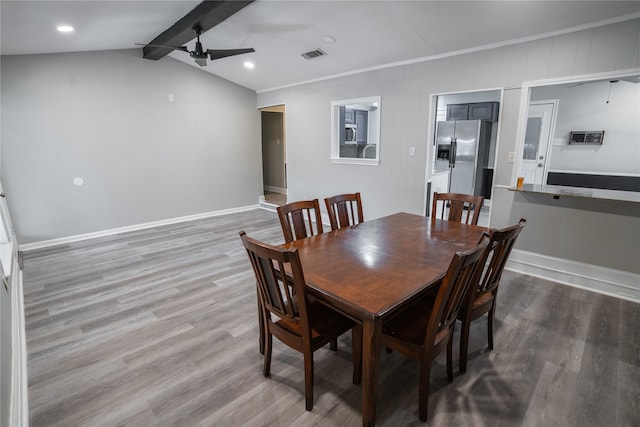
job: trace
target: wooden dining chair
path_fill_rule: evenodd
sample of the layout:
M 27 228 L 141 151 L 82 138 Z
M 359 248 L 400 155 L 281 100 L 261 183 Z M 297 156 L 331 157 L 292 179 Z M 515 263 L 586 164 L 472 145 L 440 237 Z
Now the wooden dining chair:
M 323 233 L 322 219 L 318 199 L 313 200 L 292 202 L 277 208 L 278 215 L 282 228 L 285 241 L 287 243 L 311 236 Z
M 358 193 L 336 195 L 325 199 L 325 203 L 329 217 L 332 231 L 361 223 L 364 221 L 362 205 L 360 193 Z
M 467 364 L 470 323 L 488 313 L 487 325 L 488 345 L 490 350 L 494 348 L 493 335 L 493 326 L 498 288 L 504 268 L 518 236 L 524 227 L 526 220 L 521 218 L 518 224 L 498 230 L 491 230 L 489 234 L 489 244 L 481 262 L 484 267 L 482 275 L 475 288 L 470 291 L 463 307 L 458 314 L 458 318 L 462 323 L 460 343 L 460 372 L 466 372 Z
M 483 197 L 456 193 L 440 193 L 434 192 L 433 197 L 431 216 L 432 218 L 445 219 L 449 221 L 455 221 L 467 224 L 477 225 L 483 201 Z
M 277 211 L 286 244 L 296 240 L 323 233 L 323 228 L 320 207 L 318 199 L 313 200 L 292 202 L 288 204 L 278 207 Z M 264 337 L 261 330 L 259 341 L 260 351 L 264 355 Z M 337 339 L 331 342 L 331 351 L 337 351 Z
M 291 250 L 270 245 L 251 238 L 242 230 L 240 235 L 254 271 L 256 278 L 265 338 L 263 374 L 267 378 L 270 374 L 273 335 L 290 347 L 302 353 L 304 361 L 305 401 L 306 411 L 313 409 L 313 393 L 314 371 L 313 352 L 351 329 L 352 333 L 353 363 L 353 382 L 358 385 L 361 381 L 362 363 L 362 327 L 350 319 L 329 308 L 323 304 L 308 298 L 304 276 L 297 249 Z
M 453 381 L 452 358 L 452 344 L 456 318 L 468 291 L 479 278 L 481 258 L 488 243 L 487 238 L 477 246 L 464 252 L 457 252 L 453 257 L 436 295 L 431 294 L 418 301 L 407 309 L 383 324 L 383 331 L 381 345 L 401 353 L 419 362 L 419 420 L 427 421 L 430 372 L 432 360 L 446 348 L 447 352 L 447 375 L 449 382 Z

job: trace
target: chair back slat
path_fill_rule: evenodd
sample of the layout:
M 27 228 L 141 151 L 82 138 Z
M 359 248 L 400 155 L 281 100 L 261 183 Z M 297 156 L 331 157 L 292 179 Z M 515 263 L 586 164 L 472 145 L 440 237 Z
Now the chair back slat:
M 483 240 L 475 247 L 467 251 L 454 254 L 453 258 L 439 288 L 431 314 L 424 342 L 425 348 L 432 346 L 438 333 L 455 325 L 455 321 L 470 289 L 477 285 L 481 272 L 481 263 L 484 252 L 488 245 L 488 239 Z
M 336 196 L 325 198 L 325 203 L 329 217 L 332 230 L 343 228 L 358 224 L 364 221 L 362 205 L 360 193 L 356 193 L 336 195 Z
M 322 219 L 318 199 L 313 200 L 293 202 L 283 206 L 278 206 L 277 211 L 283 232 L 283 235 L 286 243 L 323 233 Z
M 243 230 L 240 235 L 255 273 L 259 298 L 266 317 L 272 314 L 279 318 L 288 318 L 293 319 L 301 325 L 303 338 L 308 341 L 311 337 L 307 309 L 307 297 L 303 272 L 297 249 L 287 249 L 273 246 L 249 237 Z
M 516 240 L 526 223 L 526 219 L 521 219 L 518 224 L 499 230 L 492 230 L 489 235 L 489 247 L 484 261 L 484 269 L 482 277 L 477 288 L 477 293 L 482 293 L 491 292 L 497 288 L 510 254 L 515 244 Z
M 439 193 L 435 192 L 433 195 L 433 200 L 431 213 L 431 217 L 451 221 L 461 222 L 467 224 L 477 225 L 483 201 L 483 197 L 456 193 Z

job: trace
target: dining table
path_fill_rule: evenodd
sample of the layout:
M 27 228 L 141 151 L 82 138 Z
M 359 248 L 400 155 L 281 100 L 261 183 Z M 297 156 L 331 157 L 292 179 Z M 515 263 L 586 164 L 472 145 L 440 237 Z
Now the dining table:
M 470 249 L 477 244 L 487 228 L 407 213 L 397 213 L 391 215 L 363 222 L 359 224 L 287 243 L 282 247 L 298 250 L 308 291 L 316 299 L 361 324 L 363 333 L 362 364 L 362 426 L 375 426 L 380 360 L 380 342 L 384 321 L 439 285 L 455 252 Z

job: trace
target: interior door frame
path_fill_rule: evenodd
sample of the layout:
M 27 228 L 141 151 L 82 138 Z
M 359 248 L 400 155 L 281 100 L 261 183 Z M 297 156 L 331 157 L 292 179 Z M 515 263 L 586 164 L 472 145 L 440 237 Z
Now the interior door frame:
M 287 194 L 288 183 L 287 178 L 287 129 L 286 106 L 283 102 L 282 104 L 274 104 L 274 105 L 258 107 L 261 115 L 261 127 L 262 129 L 262 112 L 274 112 L 282 114 L 282 127 L 283 161 L 283 168 L 280 172 L 283 176 L 284 190 L 284 194 Z M 263 169 L 264 167 L 264 153 L 261 154 Z M 261 143 L 263 137 L 261 129 Z M 264 192 L 264 180 L 262 186 Z
M 527 110 L 527 118 L 528 120 L 531 107 L 541 105 L 552 105 L 552 109 L 548 120 L 549 130 L 547 136 L 547 143 L 544 155 L 544 164 L 540 184 L 546 183 L 550 164 L 550 154 L 551 154 L 556 125 L 556 122 L 559 104 L 559 99 L 550 99 L 544 100 L 530 101 Z M 522 170 L 524 160 L 521 156 L 520 161 Z M 544 127 L 544 119 L 546 115 L 543 115 L 543 120 L 542 124 Z M 526 135 L 526 125 L 524 130 Z M 537 155 L 541 154 L 538 150 Z
M 482 92 L 499 92 L 498 101 L 500 105 L 499 109 L 497 122 L 495 122 L 496 130 L 496 143 L 493 161 L 494 167 L 494 172 L 491 183 L 492 193 L 495 186 L 496 175 L 495 170 L 497 163 L 501 140 L 503 109 L 505 87 L 494 87 L 481 89 L 450 92 L 432 93 L 429 94 L 429 118 L 428 122 L 426 160 L 425 177 L 425 189 L 423 201 L 423 206 L 425 206 L 425 215 L 430 214 L 432 195 L 433 191 L 431 190 L 430 182 L 433 175 L 433 159 L 435 147 L 436 130 L 438 118 L 437 103 L 438 97 L 450 95 L 457 95 L 470 94 Z M 492 203 L 489 206 L 489 224 L 491 221 Z

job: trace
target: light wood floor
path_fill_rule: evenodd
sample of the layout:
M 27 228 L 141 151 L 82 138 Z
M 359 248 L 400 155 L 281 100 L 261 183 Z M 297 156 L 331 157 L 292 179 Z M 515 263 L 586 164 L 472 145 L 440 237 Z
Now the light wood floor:
M 29 378 L 30 426 L 355 426 L 360 425 L 361 389 L 351 384 L 350 334 L 341 337 L 337 354 L 321 348 L 317 353 L 314 411 L 305 412 L 302 356 L 275 340 L 270 379 L 261 376 L 262 359 L 258 347 L 255 283 L 237 232 L 242 229 L 256 238 L 275 243 L 282 241 L 278 220 L 274 212 L 256 210 L 28 252 L 24 254 L 24 282 Z M 472 326 L 470 365 L 467 372 L 448 384 L 442 358 L 437 359 L 432 372 L 429 426 L 640 426 L 640 305 L 514 273 L 506 272 L 501 287 L 495 334 L 496 350 L 486 352 L 486 323 L 483 319 Z M 417 419 L 417 364 L 396 353 L 382 352 L 377 424 L 385 426 L 422 425 Z

